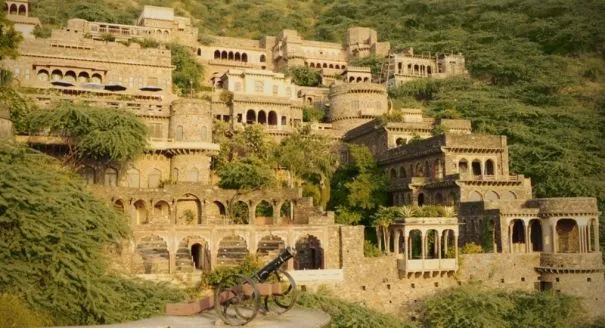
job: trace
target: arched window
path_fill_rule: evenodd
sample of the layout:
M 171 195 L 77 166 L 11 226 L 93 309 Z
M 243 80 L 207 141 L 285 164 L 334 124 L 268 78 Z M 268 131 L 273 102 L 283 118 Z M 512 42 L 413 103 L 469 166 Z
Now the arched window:
M 356 82 L 360 83 L 361 81 L 362 83 L 362 78 L 361 77 L 357 77 Z
M 541 252 L 543 249 L 543 243 L 542 230 L 541 223 L 539 219 L 532 219 L 529 224 L 530 232 L 531 251 L 536 252 Z
M 468 161 L 465 159 L 461 159 L 458 165 L 459 173 L 464 174 L 468 173 Z
M 485 195 L 485 200 L 488 201 L 495 201 L 500 199 L 499 195 L 494 191 L 488 191 Z
M 104 185 L 109 186 L 113 186 L 113 187 L 117 186 L 118 177 L 118 173 L 117 169 L 110 167 L 106 169 L 104 173 Z
M 258 123 L 262 124 L 266 124 L 267 123 L 267 119 L 266 114 L 262 109 L 258 114 Z
M 236 52 L 234 58 L 235 61 L 241 61 L 241 56 L 239 52 Z
M 469 195 L 469 201 L 482 201 L 483 198 L 481 194 L 477 191 L 472 191 Z
M 65 74 L 64 79 L 67 81 L 72 82 L 76 82 L 76 73 L 73 71 L 67 71 Z
M 419 193 L 421 194 L 418 194 L 417 200 L 418 206 L 423 206 L 425 203 L 425 195 L 423 193 Z
M 432 70 L 430 66 L 429 67 L 428 65 L 427 70 L 428 75 L 431 75 L 432 74 Z
M 97 73 L 96 73 L 94 74 L 93 74 L 91 78 L 91 82 L 100 84 L 101 82 L 102 84 L 102 80 L 103 80 L 101 75 Z
M 334 68 L 333 64 L 329 64 L 329 68 L 333 69 Z
M 556 224 L 556 231 L 557 237 L 556 252 L 563 253 L 579 253 L 579 241 L 580 236 L 578 226 L 575 220 L 571 219 L 559 219 Z
M 322 66 L 323 68 L 327 68 L 327 64 L 325 63 L 323 63 Z
M 61 71 L 59 70 L 53 70 L 51 75 L 51 79 L 54 81 L 61 80 L 63 79 L 63 75 Z
M 256 122 L 256 114 L 254 110 L 251 109 L 247 111 L 246 116 L 246 123 L 248 124 L 252 124 Z
M 80 72 L 78 75 L 78 82 L 80 83 L 84 83 L 89 82 L 90 78 L 89 74 L 86 72 Z
M 26 15 L 27 10 L 25 5 L 20 5 L 19 8 L 19 12 L 18 14 L 22 16 L 26 16 L 27 14 Z
M 493 160 L 489 159 L 488 159 L 485 164 L 485 169 L 486 175 L 493 176 L 494 174 L 494 164 Z
M 406 178 L 407 176 L 406 171 L 404 167 L 405 166 L 401 166 L 399 169 L 399 177 L 402 178 Z
M 84 179 L 86 183 L 91 185 L 95 183 L 95 170 L 91 167 L 85 166 L 84 168 L 80 170 L 80 173 Z
M 363 82 L 369 82 L 369 78 L 367 77 L 363 79 Z
M 139 170 L 138 170 L 134 168 L 131 168 L 127 170 L 127 181 L 128 187 L 133 188 L 139 188 L 140 186 L 140 175 Z
M 198 48 L 197 51 L 197 55 L 200 56 L 201 56 L 202 50 L 201 52 L 201 48 Z
M 266 62 L 266 56 L 263 54 L 261 54 L 260 58 L 260 62 Z M 312 65 L 311 67 L 313 67 Z
M 176 129 L 176 134 L 175 139 L 178 141 L 182 141 L 183 139 L 183 126 L 179 125 Z
M 161 171 L 158 169 L 153 169 L 149 175 L 148 178 L 148 187 L 151 188 L 158 188 L 160 185 L 162 176 L 161 175 Z
M 48 71 L 44 70 L 41 70 L 37 72 L 37 77 L 39 81 L 48 81 L 49 79 L 49 75 Z
M 16 4 L 11 4 L 9 12 L 9 14 L 14 15 L 16 15 L 18 13 L 18 9 Z
M 248 57 L 246 53 L 243 53 L 242 56 L 242 62 L 246 62 L 248 61 Z
M 392 179 L 396 179 L 397 177 L 397 171 L 393 168 L 391 168 L 390 171 L 390 176 Z
M 218 50 L 217 49 L 214 53 L 214 59 L 220 59 L 221 55 L 220 51 Z
M 224 50 L 221 54 L 221 59 L 227 59 L 228 55 L 229 54 L 225 51 Z
M 277 115 L 275 111 L 270 111 L 268 117 L 268 125 L 272 126 L 276 126 L 277 124 Z
M 355 81 L 355 78 L 354 77 L 350 77 L 349 80 L 350 84 L 351 83 Z
M 228 58 L 229 60 L 233 60 L 234 59 L 234 55 L 232 51 L 231 50 L 228 54 Z
M 472 172 L 474 176 L 481 176 L 482 174 L 481 166 L 481 162 L 477 159 L 474 159 L 472 163 Z
M 311 68 L 315 68 L 315 64 L 313 63 L 311 63 L 310 66 Z

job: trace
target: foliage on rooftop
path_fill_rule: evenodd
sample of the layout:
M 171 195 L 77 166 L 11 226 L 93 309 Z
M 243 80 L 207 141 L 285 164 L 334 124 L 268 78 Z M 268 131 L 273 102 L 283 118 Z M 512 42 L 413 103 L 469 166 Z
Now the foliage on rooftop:
M 161 313 L 165 303 L 182 299 L 182 292 L 154 283 L 133 280 L 109 268 L 108 250 L 118 254 L 122 241 L 130 237 L 127 219 L 119 212 L 96 198 L 84 189 L 82 180 L 59 165 L 56 160 L 30 149 L 1 144 L 0 149 L 0 282 L 0 294 L 9 293 L 18 297 L 32 310 L 49 316 L 54 325 L 111 323 L 133 320 Z

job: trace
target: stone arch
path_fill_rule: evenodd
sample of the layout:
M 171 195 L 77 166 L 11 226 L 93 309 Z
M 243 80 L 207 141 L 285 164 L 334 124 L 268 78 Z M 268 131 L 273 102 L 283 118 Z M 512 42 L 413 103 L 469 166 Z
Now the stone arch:
M 209 204 L 207 208 L 207 214 L 210 216 L 218 217 L 222 217 L 226 216 L 227 213 L 225 205 L 220 201 L 216 200 Z
M 494 161 L 490 159 L 488 159 L 485 163 L 485 174 L 489 176 L 493 176 L 495 174 L 494 165 Z
M 258 113 L 258 117 L 257 122 L 260 124 L 266 124 L 267 122 L 267 117 L 265 111 L 261 110 Z
M 397 146 L 404 145 L 408 142 L 405 141 L 407 140 L 403 138 L 397 138 L 396 140 L 396 144 Z
M 27 7 L 25 5 L 21 5 L 20 4 L 19 9 L 18 15 L 25 16 L 27 16 Z
M 99 83 L 99 84 L 103 82 L 103 79 L 101 75 L 97 73 L 93 74 L 90 80 L 93 83 Z
M 418 74 L 419 72 L 419 65 L 414 65 L 414 73 Z
M 434 203 L 437 205 L 444 205 L 444 198 L 441 192 L 437 192 L 434 197 Z
M 51 76 L 51 80 L 53 81 L 62 80 L 63 78 L 63 74 L 60 70 L 56 69 L 52 71 Z
M 334 67 L 334 65 L 333 64 L 329 64 L 328 68 L 333 69 Z
M 435 259 L 439 258 L 439 239 L 437 230 L 434 229 L 430 229 L 426 231 L 425 240 L 426 240 L 425 245 L 426 245 L 425 256 L 426 259 Z
M 81 83 L 85 83 L 89 82 L 90 78 L 89 74 L 86 72 L 80 72 L 78 75 L 78 82 Z
M 363 82 L 369 82 L 369 78 L 367 77 L 366 76 L 363 80 Z
M 118 178 L 118 170 L 112 167 L 107 167 L 104 172 L 104 185 L 116 187 L 117 186 Z
M 426 201 L 424 193 L 419 193 L 417 197 L 417 204 L 418 206 L 422 206 L 424 205 Z
M 556 224 L 556 237 L 557 235 L 556 251 L 560 253 L 579 253 L 579 230 L 578 225 L 576 221 L 572 219 L 567 218 L 558 220 Z
M 481 193 L 477 191 L 471 191 L 469 194 L 469 201 L 482 201 L 483 199 L 483 197 Z
M 208 242 L 203 238 L 199 236 L 187 236 L 179 242 L 176 254 L 176 272 L 190 272 L 197 270 L 208 272 L 211 270 L 211 256 Z
M 530 246 L 531 244 L 530 250 L 534 252 L 539 252 L 543 251 L 543 244 L 542 227 L 540 219 L 533 219 L 529 221 L 530 237 Z
M 221 266 L 236 266 L 243 262 L 249 254 L 249 252 L 246 240 L 242 237 L 237 235 L 233 235 L 222 238 L 219 243 L 217 259 L 217 264 Z
M 231 51 L 229 51 L 228 56 L 228 60 L 234 60 L 234 53 Z
M 153 169 L 152 169 L 148 176 L 148 188 L 159 188 L 161 184 L 162 176 L 161 172 L 159 169 L 155 168 Z
M 468 173 L 468 161 L 464 158 L 460 160 L 458 164 L 459 173 L 461 174 L 465 174 Z
M 16 15 L 18 12 L 18 8 L 16 4 L 12 4 L 10 5 L 9 14 L 12 15 Z
M 124 202 L 120 199 L 119 199 L 114 202 L 114 208 L 120 212 L 123 213 L 125 213 L 125 207 Z
M 234 203 L 230 206 L 230 212 L 233 223 L 240 224 L 248 224 L 249 222 L 249 206 L 245 202 L 240 200 Z
M 252 124 L 256 122 L 256 114 L 254 110 L 251 109 L 247 111 L 246 116 L 246 123 L 248 124 Z
M 320 240 L 316 236 L 310 235 L 306 235 L 297 240 L 295 246 L 296 250 L 296 254 L 294 258 L 294 270 L 304 270 L 323 269 L 324 265 L 324 252 Z
M 407 240 L 408 258 L 411 259 L 422 259 L 422 250 L 423 246 L 422 239 L 422 235 L 421 231 L 417 229 L 414 229 L 409 232 L 408 242 Z
M 234 56 L 234 60 L 237 61 L 241 61 L 241 54 L 238 52 L 236 52 Z
M 221 57 L 221 52 L 219 50 L 215 50 L 214 55 L 214 59 L 220 59 Z
M 286 218 L 291 221 L 293 218 L 294 217 L 293 212 L 294 208 L 292 202 L 289 200 L 285 200 L 287 201 L 284 201 L 280 208 L 280 217 L 282 218 Z
M 327 68 L 327 63 L 323 63 L 322 66 L 323 68 Z
M 349 82 L 351 83 L 355 81 L 355 78 L 353 77 L 349 77 Z
M 511 221 L 511 240 L 513 249 L 510 251 L 516 253 L 524 252 L 526 242 L 525 225 L 523 220 L 519 219 L 515 219 Z
M 96 174 L 94 168 L 93 168 L 89 166 L 84 166 L 79 172 L 81 173 L 80 174 L 84 179 L 86 183 L 91 185 L 95 183 L 95 176 Z
M 397 172 L 395 168 L 391 168 L 390 171 L 390 175 L 391 179 L 396 179 L 397 177 Z
M 176 224 L 183 225 L 194 225 L 202 223 L 202 219 L 201 215 L 202 211 L 202 207 L 201 202 L 197 196 L 190 194 L 185 194 L 185 195 L 176 200 Z
M 487 192 L 486 193 L 484 199 L 487 201 L 495 201 L 500 199 L 500 197 L 497 192 L 491 190 Z
M 135 211 L 135 218 L 136 224 L 146 224 L 150 223 L 149 220 L 148 210 L 147 209 L 146 202 L 142 200 L 138 200 L 133 204 Z
M 66 72 L 64 76 L 64 80 L 71 82 L 76 82 L 77 78 L 76 73 L 74 71 L 70 70 Z
M 315 64 L 314 63 L 310 63 L 310 67 L 313 68 L 315 68 Z
M 38 71 L 37 76 L 38 80 L 41 81 L 48 81 L 50 77 L 50 75 L 47 70 L 41 69 L 43 70 Z
M 258 243 L 258 247 L 256 251 L 256 255 L 265 259 L 265 260 L 260 262 L 267 262 L 271 260 L 277 256 L 286 246 L 284 240 L 278 236 L 274 235 L 269 235 L 262 237 Z
M 277 115 L 275 111 L 270 111 L 268 117 L 268 125 L 273 126 L 277 126 L 278 122 Z
M 432 70 L 431 66 L 427 66 L 427 71 L 428 75 L 431 75 L 432 74 Z
M 136 252 L 138 256 L 135 260 L 134 267 L 135 274 L 160 274 L 169 273 L 169 253 L 166 241 L 162 237 L 155 235 L 145 236 L 138 241 L 136 247 Z
M 127 173 L 127 183 L 128 187 L 133 188 L 140 188 L 140 174 L 139 170 L 133 167 L 132 167 L 127 170 L 126 175 Z
M 262 199 L 255 207 L 255 212 L 256 224 L 269 224 L 273 223 L 272 217 L 273 218 L 274 211 L 273 207 L 269 201 L 263 200 Z
M 456 254 L 455 253 L 455 234 L 454 230 L 450 229 L 442 230 L 442 234 L 440 239 L 441 257 L 445 259 L 448 258 L 455 258 Z
M 260 62 L 266 62 L 266 56 L 263 54 L 261 54 L 260 58 Z M 315 66 L 310 66 L 313 67 Z
M 406 178 L 407 176 L 406 171 L 404 166 L 401 166 L 399 169 L 399 177 L 402 178 Z
M 456 193 L 457 192 L 451 191 L 448 193 L 447 200 L 447 205 L 452 206 L 456 205 L 458 201 L 458 197 Z
M 501 199 L 506 200 L 513 200 L 517 199 L 517 197 L 515 193 L 511 191 L 506 191 L 502 193 L 502 195 Z
M 362 81 L 362 77 L 357 77 L 356 80 L 357 83 L 361 83 Z
M 476 159 L 472 161 L 472 174 L 475 176 L 481 176 L 482 174 L 481 161 L 478 159 Z
M 242 56 L 242 62 L 246 62 L 248 61 L 248 57 L 247 53 L 243 53 Z
M 166 224 L 170 223 L 170 217 L 171 211 L 170 206 L 167 201 L 161 200 L 155 203 L 153 207 L 153 222 L 156 223 L 162 223 Z
M 227 51 L 222 51 L 221 55 L 221 59 L 226 59 L 228 58 L 228 54 Z

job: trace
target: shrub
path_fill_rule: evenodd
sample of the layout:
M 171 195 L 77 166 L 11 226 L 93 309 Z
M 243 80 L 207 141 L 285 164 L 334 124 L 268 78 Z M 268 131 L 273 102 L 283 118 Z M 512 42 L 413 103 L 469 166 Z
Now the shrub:
M 43 315 L 30 309 L 16 296 L 8 294 L 0 294 L 0 322 L 2 322 L 3 327 L 9 328 L 32 327 L 41 327 L 51 323 L 43 316 Z
M 377 246 L 372 243 L 368 240 L 364 240 L 364 256 L 367 257 L 377 257 L 383 255 L 383 253 L 379 250 Z
M 483 248 L 479 245 L 475 243 L 467 243 L 460 249 L 460 253 L 463 254 L 472 254 L 483 253 Z

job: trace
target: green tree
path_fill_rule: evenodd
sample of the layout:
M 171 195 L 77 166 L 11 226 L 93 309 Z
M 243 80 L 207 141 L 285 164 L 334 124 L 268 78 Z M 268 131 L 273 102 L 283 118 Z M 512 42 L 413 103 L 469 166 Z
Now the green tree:
M 261 162 L 257 159 L 249 158 L 226 163 L 220 167 L 217 172 L 220 179 L 219 186 L 226 189 L 243 189 L 252 190 L 270 186 L 275 184 L 275 178 L 273 170 L 264 163 Z
M 321 78 L 321 74 L 316 70 L 305 66 L 295 66 L 288 69 L 287 75 L 292 77 L 292 82 L 300 86 L 305 86 L 314 87 L 319 86 L 322 82 Z
M 9 293 L 18 297 L 32 310 L 50 315 L 53 323 L 59 325 L 108 323 L 126 321 L 147 317 L 161 312 L 165 303 L 182 299 L 182 292 L 155 283 L 133 280 L 109 269 L 109 259 L 106 254 L 112 248 L 116 253 L 124 240 L 130 237 L 127 220 L 121 213 L 97 199 L 86 191 L 80 178 L 62 168 L 56 160 L 30 149 L 0 144 L 0 263 L 0 294 Z
M 376 227 L 377 233 L 379 230 L 381 235 L 383 239 L 382 241 L 384 246 L 385 253 L 389 253 L 390 237 L 389 228 L 394 221 L 398 218 L 402 218 L 403 216 L 401 209 L 397 207 L 388 207 L 380 206 L 372 217 L 372 225 Z
M 80 159 L 92 159 L 98 161 L 109 161 L 122 162 L 133 158 L 144 151 L 147 145 L 146 139 L 147 129 L 134 114 L 117 110 L 86 107 L 63 103 L 54 110 L 36 110 L 28 114 L 23 124 L 29 133 L 39 133 L 47 131 L 52 136 L 64 137 L 69 148 L 65 161 L 76 165 Z
M 179 94 L 184 95 L 196 92 L 201 90 L 201 86 L 204 76 L 204 67 L 200 64 L 199 64 L 194 56 L 187 47 L 176 43 L 172 43 L 168 45 L 171 52 L 172 58 L 172 63 L 175 67 L 172 76 L 174 86 L 178 89 Z

